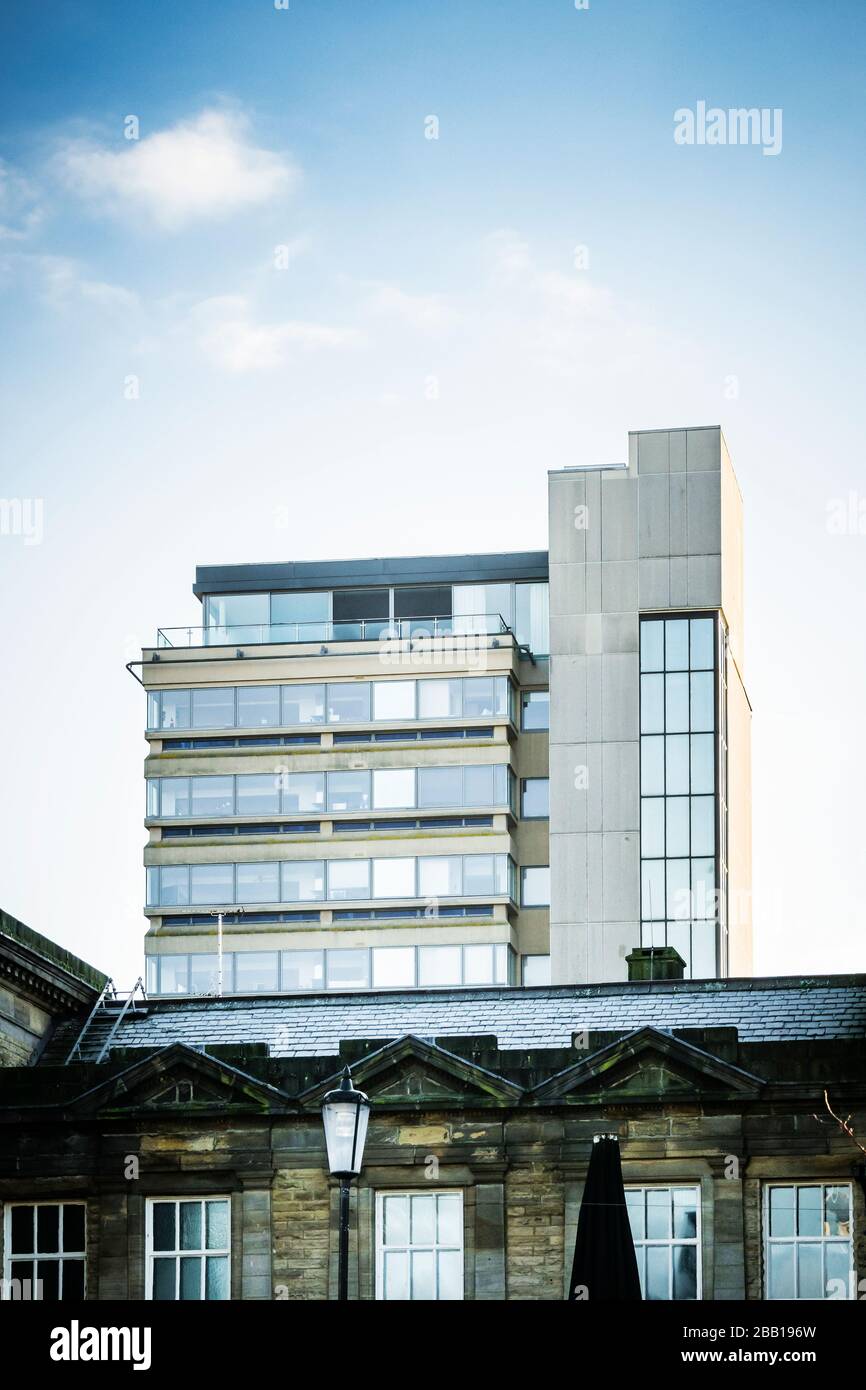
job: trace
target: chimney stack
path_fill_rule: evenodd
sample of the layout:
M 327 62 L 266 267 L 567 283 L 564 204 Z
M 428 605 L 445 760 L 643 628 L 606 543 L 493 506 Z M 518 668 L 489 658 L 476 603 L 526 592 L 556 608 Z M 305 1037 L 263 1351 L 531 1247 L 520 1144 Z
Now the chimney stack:
M 682 980 L 684 976 L 685 962 L 674 947 L 635 947 L 626 958 L 628 969 L 629 982 L 650 981 Z

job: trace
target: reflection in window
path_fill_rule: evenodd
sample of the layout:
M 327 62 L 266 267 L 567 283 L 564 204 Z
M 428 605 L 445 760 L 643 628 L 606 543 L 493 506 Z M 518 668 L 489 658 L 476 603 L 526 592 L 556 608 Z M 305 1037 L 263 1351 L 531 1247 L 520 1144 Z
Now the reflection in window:
M 81 1302 L 85 1296 L 86 1207 L 82 1202 L 39 1202 L 26 1204 L 16 1203 L 7 1205 L 7 1237 L 4 1266 L 4 1299 Z
M 521 727 L 524 732 L 536 731 L 549 729 L 549 718 L 550 696 L 549 691 L 524 691 L 521 695 Z
M 715 653 L 717 621 L 711 617 L 642 620 L 640 627 L 641 939 L 643 946 L 673 945 L 683 957 L 688 978 L 713 977 L 717 972 L 717 924 L 720 913 L 716 870 L 717 838 L 715 705 L 716 699 Z
M 857 1297 L 853 1285 L 852 1219 L 852 1189 L 850 1184 L 791 1183 L 768 1186 L 765 1209 L 766 1273 L 766 1297 L 770 1300 L 823 1299 L 849 1299 Z
M 542 907 L 550 905 L 550 871 L 549 866 L 528 866 L 521 869 L 521 901 L 523 907 Z
M 163 1301 L 195 1301 L 226 1300 L 230 1299 L 230 1227 L 228 1198 L 209 1198 L 205 1200 L 147 1200 L 147 1299 Z
M 549 778 L 530 778 L 521 780 L 521 815 L 522 819 L 549 818 Z
M 427 1192 L 393 1193 L 377 1193 L 376 1202 L 376 1299 L 392 1301 L 457 1301 L 463 1299 L 463 1211 L 462 1194 L 458 1192 L 434 1193 Z
M 525 955 L 521 957 L 522 965 L 522 984 L 526 987 L 544 986 L 551 984 L 551 968 L 549 955 Z
M 645 1300 L 697 1300 L 700 1296 L 700 1189 L 696 1186 L 671 1187 L 626 1187 L 626 1200 L 640 1277 L 642 1295 Z

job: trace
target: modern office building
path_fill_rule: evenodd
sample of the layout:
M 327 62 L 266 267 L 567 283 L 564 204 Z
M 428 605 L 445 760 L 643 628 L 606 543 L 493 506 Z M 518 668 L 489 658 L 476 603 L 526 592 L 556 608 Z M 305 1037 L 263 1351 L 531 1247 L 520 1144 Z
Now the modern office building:
M 675 946 L 691 979 L 751 972 L 749 710 L 742 679 L 742 503 L 720 429 L 704 428 L 631 434 L 627 464 L 551 473 L 549 551 L 348 561 L 208 566 L 197 570 L 194 591 L 203 606 L 200 626 L 162 629 L 138 665 L 147 693 L 147 986 L 149 995 L 504 986 L 627 980 L 626 958 L 636 946 Z

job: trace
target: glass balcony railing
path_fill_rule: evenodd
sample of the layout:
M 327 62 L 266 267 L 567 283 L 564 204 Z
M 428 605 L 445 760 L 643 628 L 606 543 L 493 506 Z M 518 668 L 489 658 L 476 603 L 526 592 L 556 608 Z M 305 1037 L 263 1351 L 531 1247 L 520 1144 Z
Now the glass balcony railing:
M 265 644 L 298 644 L 435 639 L 449 637 L 491 637 L 512 633 L 500 613 L 449 617 L 407 617 L 394 620 L 373 620 L 283 623 L 279 624 L 244 624 L 224 626 L 160 628 L 157 634 L 157 648 L 190 648 L 216 646 L 241 646 Z

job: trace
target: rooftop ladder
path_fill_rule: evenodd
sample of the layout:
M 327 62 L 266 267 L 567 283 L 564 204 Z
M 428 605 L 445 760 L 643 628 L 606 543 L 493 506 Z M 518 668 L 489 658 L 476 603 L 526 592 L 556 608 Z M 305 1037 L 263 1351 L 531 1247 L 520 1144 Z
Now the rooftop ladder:
M 83 1046 L 85 1039 L 95 1024 L 111 1019 L 112 1023 L 96 1059 L 97 1064 L 102 1062 L 109 1050 L 114 1037 L 128 1011 L 135 1012 L 135 996 L 140 990 L 142 1000 L 146 1001 L 146 994 L 141 976 L 139 977 L 120 1008 L 115 1011 L 110 1006 L 120 1004 L 120 997 L 111 978 L 107 980 L 101 992 L 66 1059 L 65 1066 L 75 1061 L 84 1061 Z

